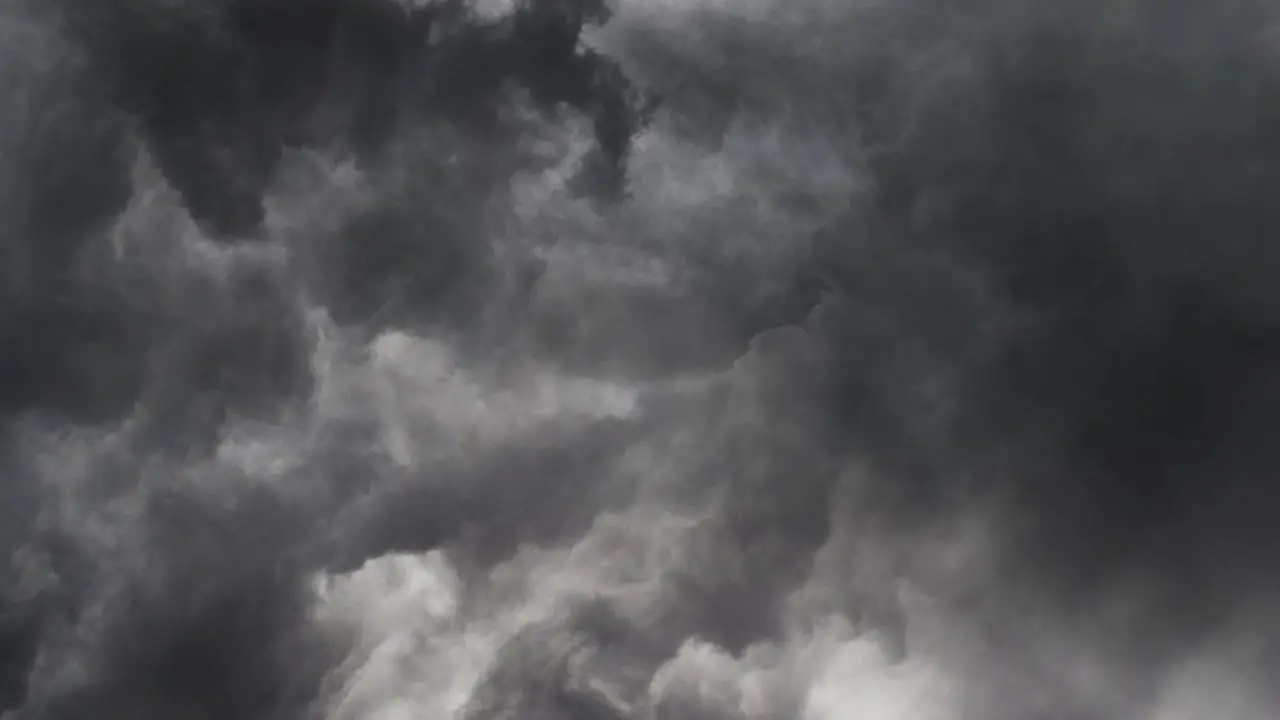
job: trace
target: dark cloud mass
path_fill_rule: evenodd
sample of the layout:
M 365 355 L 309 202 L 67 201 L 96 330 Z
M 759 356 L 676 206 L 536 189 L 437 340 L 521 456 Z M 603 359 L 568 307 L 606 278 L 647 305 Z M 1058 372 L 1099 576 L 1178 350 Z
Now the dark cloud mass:
M 1280 531 L 1275 520 L 1280 452 L 1280 100 L 1280 17 L 1270 1 L 718 0 L 0 0 L 0 549 L 0 717 L 4 720 L 502 720 L 1049 720 L 1264 720 L 1280 716 Z

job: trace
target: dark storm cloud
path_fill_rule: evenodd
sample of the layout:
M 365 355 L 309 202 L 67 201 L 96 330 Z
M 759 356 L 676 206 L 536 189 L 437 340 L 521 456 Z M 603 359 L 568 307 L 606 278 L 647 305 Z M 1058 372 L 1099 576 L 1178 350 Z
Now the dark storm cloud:
M 877 182 L 870 229 L 857 228 L 907 276 L 895 285 L 893 270 L 854 255 L 842 270 L 840 237 L 829 242 L 833 285 L 850 300 L 831 322 L 848 340 L 847 416 L 867 451 L 919 478 L 904 504 L 914 514 L 928 502 L 949 513 L 957 494 L 994 494 L 1011 507 L 1004 572 L 1042 607 L 1062 608 L 1073 618 L 1094 618 L 1100 598 L 1137 584 L 1148 597 L 1141 621 L 1128 620 L 1124 652 L 1148 669 L 1192 647 L 1245 603 L 1275 594 L 1269 570 L 1279 540 L 1258 508 L 1275 505 L 1275 457 L 1264 439 L 1276 425 L 1277 296 L 1264 279 L 1274 273 L 1275 110 L 1276 67 L 1261 33 L 1272 20 L 1259 9 L 1233 4 L 1207 9 L 1135 3 L 1123 20 L 1119 8 L 1061 10 L 1018 20 L 1011 29 L 995 23 L 966 51 L 973 70 L 950 89 L 891 110 L 900 98 L 916 95 L 917 77 L 879 80 L 888 114 L 868 121 L 869 167 Z M 983 336 L 984 316 L 965 309 L 964 286 L 909 259 L 912 253 L 978 272 L 1005 328 Z M 930 375 L 950 379 L 942 438 L 911 403 Z M 886 307 L 894 319 L 869 352 L 866 316 Z M 997 584 L 987 592 L 999 618 L 1008 586 Z
M 966 453 L 991 442 L 1023 445 L 1031 473 L 1045 476 L 1013 491 L 1046 520 L 1047 548 L 1066 543 L 1047 568 L 1104 574 L 1127 564 L 1167 561 L 1184 569 L 1197 564 L 1173 546 L 1188 539 L 1196 516 L 1241 487 L 1265 502 L 1269 458 L 1238 443 L 1273 422 L 1262 408 L 1272 405 L 1279 297 L 1262 282 L 1277 252 L 1269 238 L 1274 212 L 1274 94 L 1277 72 L 1259 35 L 1267 15 L 1237 17 L 1223 8 L 1199 13 L 1137 4 L 1127 27 L 1107 28 L 1106 11 L 1069 13 L 1065 19 L 1031 19 L 1011 33 L 997 31 L 972 50 L 979 74 L 954 97 L 913 107 L 909 136 L 870 157 L 877 185 L 874 242 L 943 254 L 979 271 L 1012 323 L 987 361 L 963 381 L 956 450 Z M 920 308 L 908 317 L 936 347 L 941 363 L 957 353 L 946 312 L 929 305 L 938 285 L 908 283 Z M 854 297 L 876 278 L 851 277 L 841 282 Z
M 1280 425 L 1280 296 L 1274 286 L 1280 64 L 1266 4 L 981 2 L 623 4 L 615 16 L 592 2 L 529 2 L 495 18 L 468 4 L 305 0 L 154 3 L 104 0 L 90 7 L 2 5 L 5 105 L 0 118 L 2 456 L 0 701 L 19 718 L 386 718 L 403 711 L 473 720 L 502 717 L 1178 718 L 1201 695 L 1227 720 L 1270 706 L 1261 684 L 1276 650 L 1248 639 L 1277 632 L 1272 430 Z M 933 696 L 938 675 L 957 689 Z
M 1276 425 L 1277 301 L 1268 279 L 1274 272 L 1274 91 L 1278 71 L 1266 31 L 1274 22 L 1266 6 L 1236 2 L 1210 8 L 1148 3 L 1104 5 L 896 3 L 850 14 L 867 22 L 847 31 L 863 44 L 823 55 L 843 79 L 810 96 L 801 82 L 788 86 L 788 111 L 810 114 L 816 128 L 833 111 L 858 131 L 874 190 L 818 238 L 815 257 L 834 297 L 806 325 L 833 345 L 834 416 L 858 452 L 887 468 L 898 488 L 881 493 L 886 511 L 925 526 L 973 504 L 995 501 L 1008 506 L 999 580 L 962 601 L 1016 628 L 1007 597 L 1088 624 L 1102 598 L 1143 587 L 1145 615 L 1125 629 L 1125 654 L 1147 671 L 1195 646 L 1253 598 L 1275 596 L 1268 569 L 1278 549 L 1263 508 L 1275 505 L 1273 454 L 1263 440 Z M 757 69 L 731 95 L 737 99 L 792 72 L 785 65 L 775 72 Z M 709 56 L 743 68 L 750 62 L 717 51 L 727 43 L 714 28 L 707 35 Z M 681 41 L 655 41 L 632 52 L 684 52 Z M 760 55 L 798 38 L 762 41 Z M 1021 631 L 992 628 L 995 643 Z M 709 85 L 735 86 L 727 70 Z M 1097 699 L 1051 701 L 1085 708 Z M 1009 701 L 1002 713 L 1032 712 Z M 762 112 L 740 100 L 742 113 Z
M 182 195 L 193 216 L 220 235 L 251 236 L 263 220 L 262 197 L 285 147 L 344 144 L 363 154 L 378 153 L 398 123 L 442 116 L 464 123 L 491 142 L 509 142 L 499 123 L 502 86 L 518 83 L 546 110 L 564 104 L 591 115 L 599 148 L 599 181 L 621 172 L 638 119 L 626 80 L 607 59 L 577 46 L 583 27 L 607 18 L 607 10 L 599 2 L 531 3 L 510 17 L 490 21 L 475 15 L 465 3 L 453 0 L 409 6 L 392 0 L 282 0 L 270 2 L 162 3 L 112 1 L 67 13 L 67 24 L 88 49 L 103 82 L 117 102 L 139 117 L 151 153 Z

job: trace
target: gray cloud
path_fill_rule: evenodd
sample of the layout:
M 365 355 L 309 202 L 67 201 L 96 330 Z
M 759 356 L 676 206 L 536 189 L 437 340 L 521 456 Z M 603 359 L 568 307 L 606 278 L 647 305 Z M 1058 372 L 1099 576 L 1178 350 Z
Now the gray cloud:
M 390 720 L 401 718 L 1102 718 L 1251 720 L 1275 715 L 1277 533 L 1271 520 L 1280 300 L 1273 289 L 1277 63 L 1271 10 L 1264 3 L 744 2 L 626 0 L 609 12 L 588 2 L 115 2 L 88 9 L 11 2 L 0 5 L 0 77 L 11 100 L 0 112 L 1 507 L 0 712 L 17 720 L 93 717 Z

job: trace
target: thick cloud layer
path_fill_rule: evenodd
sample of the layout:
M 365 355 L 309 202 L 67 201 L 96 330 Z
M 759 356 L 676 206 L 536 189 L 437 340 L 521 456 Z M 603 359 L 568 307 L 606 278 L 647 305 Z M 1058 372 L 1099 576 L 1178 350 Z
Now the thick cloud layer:
M 0 469 L 0 547 L 0 712 L 6 720 L 686 719 L 938 720 L 1275 718 L 1280 602 L 1273 429 L 1280 427 L 1280 210 L 1280 28 L 1270 3 L 748 0 L 492 1 L 228 0 L 49 2 L 0 1 Z

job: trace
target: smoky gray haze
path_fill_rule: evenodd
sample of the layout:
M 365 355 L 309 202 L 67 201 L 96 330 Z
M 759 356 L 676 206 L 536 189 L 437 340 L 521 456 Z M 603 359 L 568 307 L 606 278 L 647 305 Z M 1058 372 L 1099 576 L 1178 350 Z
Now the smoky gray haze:
M 0 718 L 28 720 L 1275 720 L 1280 711 L 1280 265 L 1280 4 L 1242 0 L 209 0 L 0 0 Z

